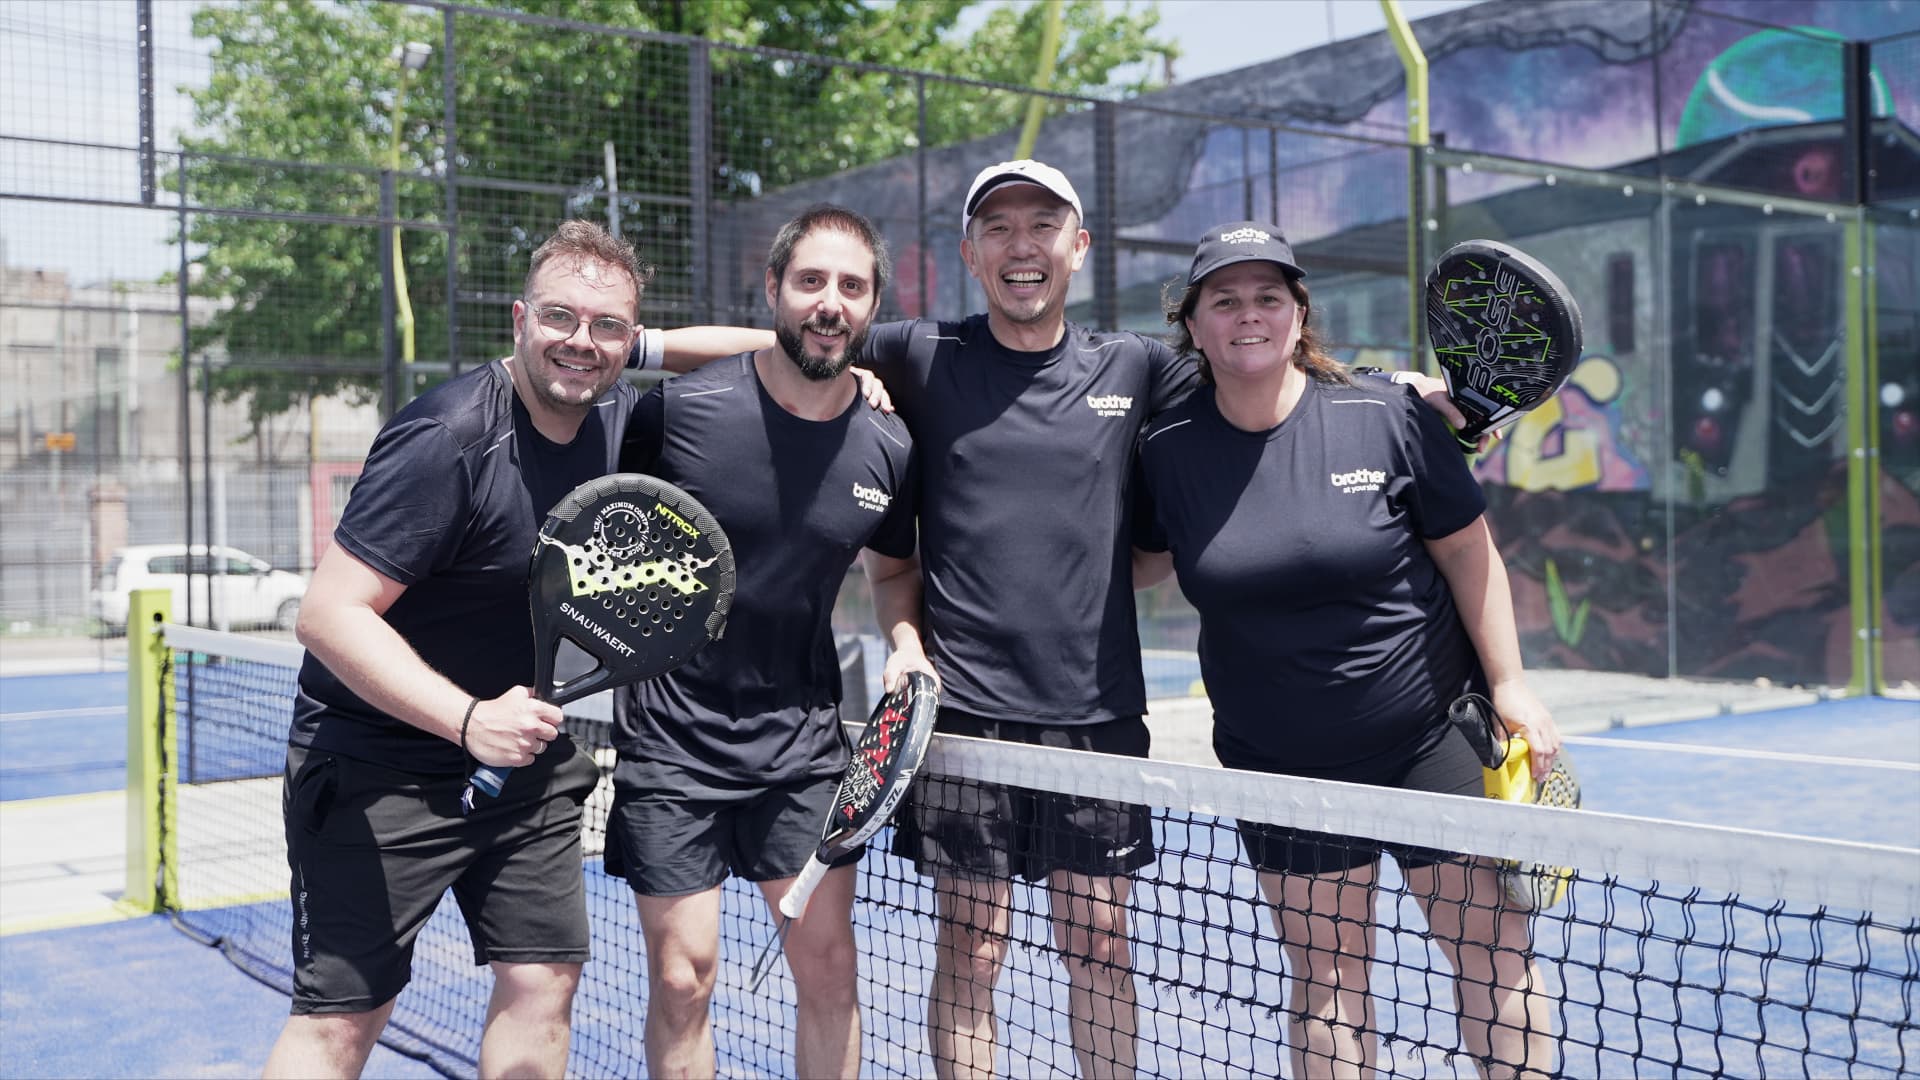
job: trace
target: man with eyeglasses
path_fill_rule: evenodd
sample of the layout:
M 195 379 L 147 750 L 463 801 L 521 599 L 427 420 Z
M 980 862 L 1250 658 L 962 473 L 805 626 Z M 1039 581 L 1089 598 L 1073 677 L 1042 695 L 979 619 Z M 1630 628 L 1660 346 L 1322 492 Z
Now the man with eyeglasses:
M 309 652 L 299 675 L 283 794 L 294 917 L 292 1013 L 265 1066 L 266 1076 L 357 1076 L 409 978 L 413 942 L 448 888 L 453 889 L 474 943 L 475 962 L 492 966 L 494 984 L 478 1060 L 480 1075 L 562 1075 L 566 1069 L 572 1000 L 588 950 L 580 833 L 583 803 L 599 779 L 595 760 L 560 732 L 561 711 L 531 697 L 533 642 L 527 612 L 529 554 L 547 511 L 578 484 L 612 471 L 638 394 L 619 377 L 637 336 L 638 299 L 649 274 L 630 245 L 588 221 L 566 221 L 533 254 L 521 298 L 513 303 L 513 355 L 451 379 L 402 408 L 377 435 L 336 531 L 313 574 L 296 631 Z M 504 792 L 463 816 L 459 795 L 475 763 L 515 767 Z

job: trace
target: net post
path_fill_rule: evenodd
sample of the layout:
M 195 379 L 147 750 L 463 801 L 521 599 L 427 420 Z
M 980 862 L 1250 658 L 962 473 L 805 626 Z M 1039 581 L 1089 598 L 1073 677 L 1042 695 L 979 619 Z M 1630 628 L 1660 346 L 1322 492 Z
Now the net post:
M 159 877 L 162 867 L 172 868 L 162 849 L 163 838 L 172 832 L 162 828 L 161 814 L 169 812 L 171 800 L 162 798 L 162 784 L 166 781 L 161 741 L 174 707 L 168 670 L 168 648 L 160 626 L 170 620 L 171 591 L 167 589 L 143 589 L 130 592 L 127 631 L 128 642 L 125 887 L 118 907 L 137 915 L 153 913 L 162 899 Z

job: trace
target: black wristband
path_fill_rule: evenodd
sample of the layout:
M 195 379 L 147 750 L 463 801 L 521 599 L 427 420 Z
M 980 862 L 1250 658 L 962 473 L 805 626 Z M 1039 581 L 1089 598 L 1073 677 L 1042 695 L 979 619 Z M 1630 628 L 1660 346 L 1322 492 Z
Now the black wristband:
M 467 752 L 467 737 L 468 727 L 472 716 L 480 701 L 477 696 L 472 698 L 463 716 L 460 728 L 460 746 L 463 752 Z

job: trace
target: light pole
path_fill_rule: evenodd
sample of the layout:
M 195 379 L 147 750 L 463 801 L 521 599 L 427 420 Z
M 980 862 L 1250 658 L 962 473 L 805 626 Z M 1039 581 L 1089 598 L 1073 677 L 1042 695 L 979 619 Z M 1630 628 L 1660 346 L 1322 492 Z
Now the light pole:
M 397 177 L 400 166 L 401 135 L 404 99 L 414 76 L 425 68 L 433 53 L 433 46 L 419 42 L 408 42 L 394 48 L 389 58 L 401 67 L 400 81 L 392 100 L 388 170 Z M 415 361 L 415 330 L 402 251 L 401 229 L 396 223 L 392 228 L 392 260 L 403 363 L 410 365 Z

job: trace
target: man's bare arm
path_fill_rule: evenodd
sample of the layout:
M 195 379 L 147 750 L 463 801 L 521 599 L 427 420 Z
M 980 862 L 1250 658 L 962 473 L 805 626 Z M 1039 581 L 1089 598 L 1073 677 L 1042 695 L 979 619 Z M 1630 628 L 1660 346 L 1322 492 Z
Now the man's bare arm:
M 891 650 L 883 670 L 882 686 L 890 691 L 908 670 L 923 671 L 938 680 L 938 676 L 924 652 L 920 631 L 922 603 L 922 583 L 921 570 L 916 555 L 900 560 L 866 548 L 862 553 L 863 566 L 873 594 L 876 617 Z
M 459 745 L 465 717 L 467 751 L 486 765 L 517 766 L 531 764 L 534 753 L 557 736 L 562 712 L 555 706 L 534 700 L 526 687 L 515 687 L 495 699 L 481 701 L 466 715 L 474 696 L 431 668 L 382 616 L 406 591 L 406 586 L 374 570 L 335 543 L 322 555 L 303 600 L 296 630 L 298 640 L 353 692 L 381 712 Z

